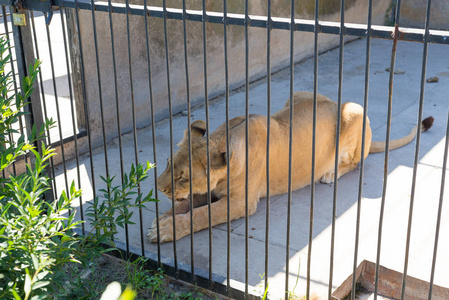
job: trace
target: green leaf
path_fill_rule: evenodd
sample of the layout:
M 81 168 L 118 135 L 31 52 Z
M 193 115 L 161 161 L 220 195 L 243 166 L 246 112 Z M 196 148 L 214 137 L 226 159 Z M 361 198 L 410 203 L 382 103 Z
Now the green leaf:
M 49 281 L 39 281 L 34 284 L 33 285 L 33 290 L 39 289 L 48 285 L 52 282 Z
M 16 300 L 20 300 L 22 299 L 19 295 L 15 289 L 12 289 L 10 290 Z
M 30 150 L 35 149 L 35 147 L 29 144 L 25 144 L 22 148 L 23 151 L 26 151 Z
M 29 295 L 31 291 L 32 284 L 32 280 L 30 275 L 29 272 L 28 268 L 25 269 L 26 273 L 25 276 L 24 291 L 26 295 Z
M 39 269 L 39 261 L 35 254 L 33 253 L 31 253 L 31 257 L 33 262 L 34 269 L 37 270 Z
M 109 181 L 104 177 L 100 175 L 100 177 L 102 180 L 103 181 L 106 183 Z

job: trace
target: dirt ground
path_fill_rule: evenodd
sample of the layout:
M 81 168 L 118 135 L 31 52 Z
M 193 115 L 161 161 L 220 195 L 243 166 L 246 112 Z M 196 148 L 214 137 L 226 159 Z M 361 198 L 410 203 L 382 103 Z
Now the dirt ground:
M 115 257 L 103 253 L 96 261 L 91 263 L 88 268 L 82 268 L 78 263 L 67 267 L 66 272 L 72 280 L 66 283 L 70 286 L 65 288 L 67 292 L 59 298 L 66 299 L 99 299 L 109 283 L 116 281 L 120 283 L 123 291 L 128 284 L 132 284 L 136 291 L 136 285 L 139 285 L 136 299 L 183 299 L 187 300 L 206 299 L 210 299 L 219 300 L 228 298 L 196 286 L 176 279 L 168 276 L 159 271 L 145 270 L 141 269 L 137 266 Z

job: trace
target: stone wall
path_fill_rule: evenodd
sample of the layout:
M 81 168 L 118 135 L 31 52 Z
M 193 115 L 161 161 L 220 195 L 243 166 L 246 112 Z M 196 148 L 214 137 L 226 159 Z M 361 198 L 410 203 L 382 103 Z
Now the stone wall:
M 133 85 L 138 127 L 147 126 L 151 121 L 149 82 L 144 17 L 140 16 L 130 16 Z M 117 120 L 110 27 L 108 13 L 96 11 L 95 15 L 99 52 L 99 59 L 104 118 L 107 139 L 117 136 Z M 79 10 L 86 79 L 87 100 L 89 104 L 90 122 L 94 146 L 102 143 L 102 129 L 100 113 L 99 91 L 91 12 Z M 168 117 L 167 83 L 163 18 L 149 18 L 149 31 L 154 109 L 155 121 Z M 132 130 L 132 112 L 128 52 L 126 21 L 126 15 L 113 14 L 113 25 L 117 74 L 120 116 L 122 133 Z M 171 98 L 174 114 L 186 108 L 186 84 L 184 58 L 183 25 L 181 20 L 167 20 L 170 70 Z M 202 22 L 187 21 L 189 82 L 192 105 L 204 103 L 204 75 Z M 207 78 L 209 99 L 225 92 L 225 78 L 223 44 L 223 24 L 206 24 L 207 44 Z M 229 26 L 227 30 L 228 46 L 229 82 L 231 89 L 243 85 L 245 81 L 245 53 L 244 26 Z M 251 81 L 266 76 L 266 28 L 249 28 L 249 69 Z M 288 66 L 290 49 L 290 33 L 286 30 L 272 30 L 271 62 L 273 71 Z M 313 54 L 314 40 L 314 33 L 296 32 L 295 37 L 295 63 Z M 367 23 L 367 0 L 346 0 L 346 22 L 355 23 Z M 340 0 L 321 0 L 319 20 L 340 21 Z M 74 73 L 79 73 L 79 44 L 73 11 L 72 12 L 71 30 Z M 382 25 L 391 0 L 374 1 L 373 14 L 373 24 Z M 296 10 L 296 18 L 313 19 L 315 0 L 299 1 Z M 272 16 L 290 18 L 290 0 L 273 0 L 272 5 Z M 319 50 L 322 52 L 337 46 L 339 37 L 335 35 L 319 34 Z M 251 0 L 249 10 L 250 15 L 267 15 L 267 1 Z M 244 13 L 244 0 L 229 0 L 228 5 L 228 13 Z M 222 11 L 222 1 L 207 1 L 207 11 Z M 188 1 L 188 9 L 201 10 L 201 0 Z M 78 124 L 84 124 L 83 107 L 78 99 Z M 180 8 L 180 1 L 167 1 L 167 7 Z M 79 97 L 81 90 L 80 80 L 75 80 L 75 90 Z M 149 1 L 149 5 L 162 6 L 162 1 Z
M 423 0 L 407 0 L 409 1 L 404 1 L 401 5 L 400 25 L 404 27 L 408 27 L 425 28 L 425 20 L 427 5 L 427 1 Z M 433 0 L 431 4 L 430 25 L 430 29 L 439 29 L 448 30 L 449 28 L 448 16 L 449 10 L 449 1 L 445 0 Z

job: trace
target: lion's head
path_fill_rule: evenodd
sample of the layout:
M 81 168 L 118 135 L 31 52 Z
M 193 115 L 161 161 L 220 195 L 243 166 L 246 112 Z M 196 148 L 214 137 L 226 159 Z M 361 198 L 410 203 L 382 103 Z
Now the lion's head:
M 174 199 L 179 200 L 188 198 L 190 194 L 190 182 L 192 182 L 192 194 L 203 194 L 207 193 L 207 162 L 206 139 L 205 135 L 206 131 L 206 122 L 198 120 L 191 124 L 191 132 L 190 136 L 191 142 L 191 174 L 192 178 L 190 178 L 189 165 L 189 153 L 188 130 L 185 130 L 184 137 L 178 145 L 180 149 L 174 153 L 173 157 L 167 159 L 167 166 L 164 172 L 158 177 L 158 189 L 166 195 L 171 201 L 172 197 L 172 168 L 173 170 L 174 194 Z M 226 145 L 221 139 L 217 140 L 217 135 L 211 135 L 209 144 L 210 168 L 210 190 L 212 191 L 220 180 L 226 180 Z

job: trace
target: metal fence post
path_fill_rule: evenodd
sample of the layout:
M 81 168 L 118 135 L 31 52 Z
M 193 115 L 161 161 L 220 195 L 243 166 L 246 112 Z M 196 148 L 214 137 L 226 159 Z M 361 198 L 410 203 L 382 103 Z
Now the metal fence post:
M 25 26 L 17 26 L 13 24 L 12 28 L 17 61 L 19 79 L 21 80 L 28 75 L 28 68 L 30 64 L 34 64 L 35 57 L 32 42 L 32 34 L 29 25 Z M 31 131 L 34 124 L 39 130 L 44 123 L 43 112 L 41 106 L 39 94 L 39 88 L 36 84 L 29 100 L 29 104 L 23 108 L 29 113 L 25 119 L 25 127 L 27 136 L 31 136 Z M 26 11 L 25 14 L 26 23 L 29 24 L 30 22 L 28 11 Z M 17 11 L 15 7 L 10 7 L 11 11 L 13 12 Z M 35 145 L 39 148 L 41 146 Z M 23 42 L 28 41 L 30 42 Z
M 33 47 L 31 30 L 29 25 L 30 23 L 30 19 L 28 11 L 24 11 L 27 26 L 17 26 L 12 23 L 12 28 L 15 52 L 16 51 L 18 79 L 21 87 L 21 80 L 29 74 L 28 69 L 30 65 L 34 64 L 36 58 Z M 26 137 L 31 138 L 33 124 L 39 132 L 44 123 L 44 118 L 40 98 L 40 92 L 39 85 L 35 83 L 33 92 L 28 100 L 28 104 L 24 107 L 24 111 L 28 113 L 25 116 L 25 126 Z M 45 193 L 45 199 L 50 202 L 54 200 L 53 189 Z M 35 145 L 40 153 L 42 153 L 41 143 L 36 140 Z M 17 12 L 16 7 L 10 7 L 10 12 Z M 31 155 L 31 163 L 33 163 L 33 158 Z M 17 76 L 13 78 L 17 80 Z

